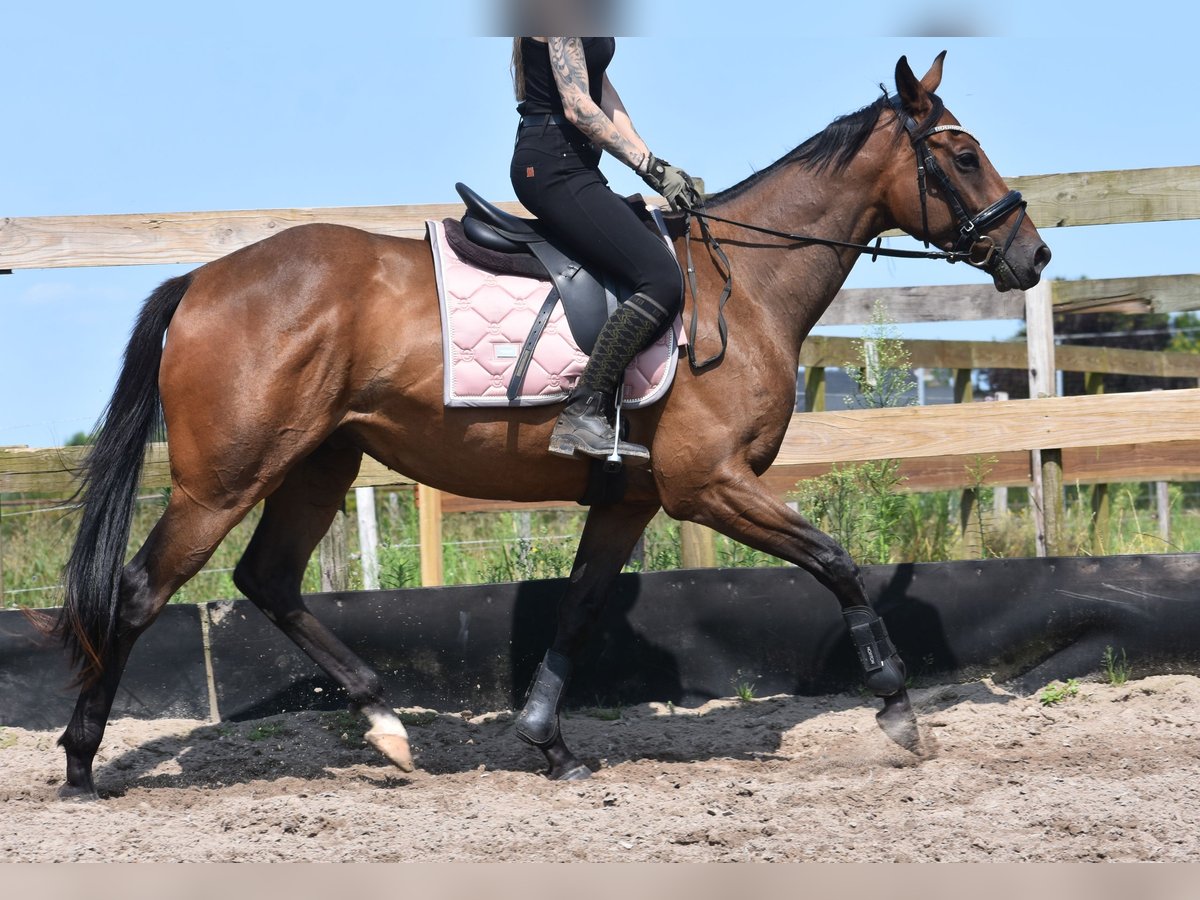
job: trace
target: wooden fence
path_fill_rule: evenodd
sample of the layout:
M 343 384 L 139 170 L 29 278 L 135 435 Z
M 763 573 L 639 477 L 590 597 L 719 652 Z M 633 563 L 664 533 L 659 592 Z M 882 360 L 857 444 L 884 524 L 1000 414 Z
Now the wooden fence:
M 962 375 L 976 368 L 1026 368 L 1035 400 L 891 410 L 806 413 L 794 418 L 778 459 L 766 477 L 780 492 L 835 463 L 859 459 L 899 458 L 912 489 L 962 488 L 968 461 L 981 454 L 996 457 L 983 483 L 1030 486 L 1047 518 L 1039 530 L 1039 550 L 1052 553 L 1057 549 L 1055 505 L 1040 498 L 1061 496 L 1062 479 L 1094 483 L 1125 480 L 1200 478 L 1199 391 L 1055 398 L 1055 370 L 1200 378 L 1195 356 L 1054 346 L 1052 312 L 1174 312 L 1200 308 L 1200 274 L 1044 283 L 1029 292 L 996 293 L 989 284 L 846 290 L 841 291 L 820 324 L 869 323 L 874 302 L 883 301 L 891 318 L 900 322 L 1025 318 L 1028 343 L 909 342 L 913 365 L 956 369 L 960 388 L 968 381 Z M 426 220 L 462 215 L 460 204 L 0 219 L 0 269 L 205 262 L 289 227 L 308 222 L 334 222 L 399 236 L 422 237 Z M 1029 214 L 1041 228 L 1200 219 L 1200 166 L 1031 176 L 1008 179 L 1029 201 Z M 0 491 L 69 493 L 79 458 L 79 448 L 34 449 L 0 449 Z M 423 573 L 426 583 L 439 583 L 441 514 L 460 510 L 497 508 L 497 504 L 445 496 L 421 487 Z M 819 395 L 819 371 L 850 360 L 848 339 L 809 338 L 799 361 Z M 409 484 L 407 480 L 367 460 L 355 486 Z M 149 448 L 145 485 L 166 484 L 165 447 Z M 706 541 L 697 531 L 685 529 L 684 544 L 696 548 L 690 562 L 707 561 Z M 501 204 L 511 212 L 523 212 L 517 203 Z

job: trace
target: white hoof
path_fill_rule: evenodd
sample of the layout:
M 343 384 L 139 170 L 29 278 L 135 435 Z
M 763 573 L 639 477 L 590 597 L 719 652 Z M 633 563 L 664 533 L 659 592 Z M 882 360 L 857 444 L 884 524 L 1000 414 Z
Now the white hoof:
M 373 726 L 363 737 L 403 772 L 412 773 L 415 769 L 407 734 L 403 724 L 391 709 L 380 706 L 364 707 L 363 712 Z

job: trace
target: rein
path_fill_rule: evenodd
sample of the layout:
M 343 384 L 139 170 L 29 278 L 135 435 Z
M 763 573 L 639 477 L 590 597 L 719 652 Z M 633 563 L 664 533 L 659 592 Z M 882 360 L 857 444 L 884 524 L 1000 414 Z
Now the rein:
M 795 243 L 811 244 L 869 252 L 873 263 L 880 256 L 899 258 L 945 260 L 951 263 L 962 261 L 972 262 L 970 250 L 932 251 L 881 247 L 882 236 L 872 244 L 863 244 L 782 231 L 727 218 L 692 207 L 684 206 L 687 275 L 693 298 L 692 312 L 688 328 L 687 355 L 693 371 L 700 372 L 719 363 L 725 355 L 728 341 L 728 327 L 724 315 L 724 308 L 732 293 L 732 271 L 727 255 L 708 227 L 709 220 L 731 225 L 753 232 L 783 239 Z M 691 221 L 693 217 L 697 220 L 703 242 L 719 263 L 725 282 L 718 302 L 717 321 L 720 338 L 720 350 L 704 361 L 698 362 L 695 353 L 697 342 L 699 295 L 692 250 Z
M 934 125 L 945 109 L 937 95 L 931 95 L 935 106 L 921 126 L 904 111 L 900 97 L 887 99 L 908 134 L 916 159 L 922 221 L 922 242 L 927 249 L 930 245 L 927 208 L 927 173 L 936 179 L 958 223 L 959 236 L 951 250 L 910 250 L 881 247 L 882 235 L 870 245 L 778 230 L 727 218 L 683 204 L 687 275 L 693 298 L 692 312 L 688 330 L 688 359 L 693 371 L 700 372 L 719 363 L 725 356 L 728 340 L 728 329 L 723 309 L 732 294 L 732 271 L 728 258 L 708 226 L 710 220 L 800 244 L 818 245 L 869 253 L 872 263 L 880 257 L 944 260 L 952 264 L 961 261 L 986 271 L 991 264 L 1008 269 L 1006 255 L 1026 215 L 1026 203 L 1019 192 L 1012 190 L 972 217 L 967 211 L 960 195 L 936 160 L 927 143 L 927 138 L 936 133 L 954 131 L 966 134 L 979 143 L 971 133 L 959 125 Z M 718 302 L 717 319 L 720 342 L 719 352 L 698 363 L 695 355 L 699 310 L 699 295 L 692 250 L 691 220 L 697 219 L 703 242 L 717 261 L 726 281 Z M 1019 213 L 1002 247 L 983 232 L 1007 216 L 1014 209 L 1019 209 Z

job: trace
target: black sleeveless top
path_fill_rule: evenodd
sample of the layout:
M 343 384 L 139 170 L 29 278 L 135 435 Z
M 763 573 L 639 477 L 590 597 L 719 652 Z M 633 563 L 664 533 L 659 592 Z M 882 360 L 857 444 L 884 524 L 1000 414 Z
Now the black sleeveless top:
M 529 37 L 522 37 L 522 52 L 525 80 L 525 100 L 518 105 L 517 110 L 522 115 L 532 115 L 552 113 L 563 114 L 563 104 L 551 66 L 548 44 Z M 615 53 L 615 37 L 587 37 L 582 39 L 589 84 L 589 95 L 598 105 L 601 100 L 604 74 Z

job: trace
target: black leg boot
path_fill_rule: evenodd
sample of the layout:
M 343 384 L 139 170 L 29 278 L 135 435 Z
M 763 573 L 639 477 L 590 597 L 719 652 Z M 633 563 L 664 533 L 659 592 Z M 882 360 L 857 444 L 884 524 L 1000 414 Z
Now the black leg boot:
M 616 445 L 618 455 L 632 464 L 647 464 L 650 456 L 646 447 L 626 441 L 617 441 L 609 413 L 617 387 L 625 370 L 639 352 L 655 339 L 668 319 L 669 312 L 645 294 L 632 295 L 608 320 L 600 332 L 587 364 L 552 432 L 549 451 L 558 455 L 573 456 L 578 453 L 597 458 L 608 458 Z
M 611 404 L 611 399 L 602 392 L 581 390 L 578 386 L 568 399 L 567 406 L 560 415 L 551 436 L 549 451 L 557 455 L 572 457 L 578 452 L 588 456 L 603 459 L 608 458 L 615 450 L 624 461 L 634 464 L 645 464 L 649 462 L 650 456 L 646 447 L 630 442 L 617 440 L 614 428 L 605 411 Z

